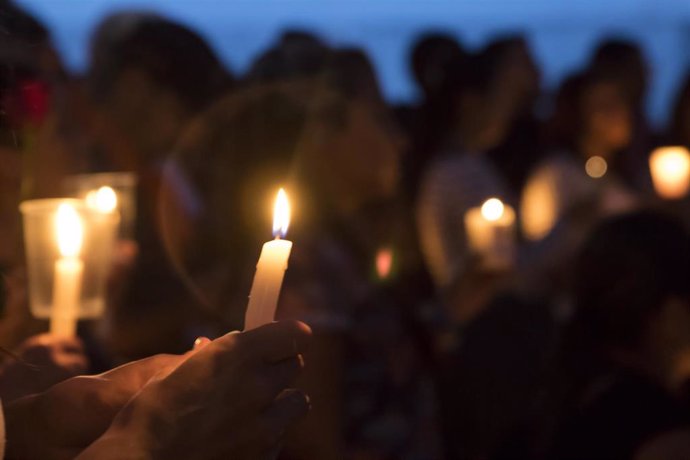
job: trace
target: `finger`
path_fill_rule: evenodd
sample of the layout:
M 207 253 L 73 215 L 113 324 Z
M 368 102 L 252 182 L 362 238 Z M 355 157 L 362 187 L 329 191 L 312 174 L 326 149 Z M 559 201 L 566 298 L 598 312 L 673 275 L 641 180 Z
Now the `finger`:
M 202 348 L 212 342 L 211 341 L 210 339 L 206 337 L 198 337 L 195 341 L 193 347 L 194 351 Z
M 121 387 L 124 392 L 129 393 L 136 392 L 154 377 L 158 377 L 169 373 L 180 365 L 185 360 L 185 356 L 160 354 L 140 360 L 131 362 L 118 367 L 94 377 L 97 378 L 108 380 Z
M 269 432 L 278 433 L 282 433 L 295 422 L 305 416 L 311 409 L 311 402 L 309 396 L 300 390 L 296 389 L 289 389 L 284 391 L 278 396 L 274 402 L 264 413 L 260 420 Z
M 254 382 L 248 381 L 246 382 L 248 399 L 247 402 L 253 407 L 263 408 L 267 406 L 286 388 L 293 384 L 295 380 L 303 368 L 304 364 L 303 359 L 299 355 L 273 364 L 264 364 L 257 369 L 256 374 L 256 378 Z
M 293 424 L 308 413 L 310 409 L 309 398 L 299 390 L 292 389 L 283 391 L 268 408 L 252 420 L 242 426 L 239 430 L 235 430 L 238 450 L 243 452 L 252 453 L 253 458 L 269 458 L 269 454 L 276 451 L 281 444 L 285 431 Z
M 246 332 L 242 332 L 237 339 L 239 345 L 247 350 L 247 353 L 254 358 L 258 358 L 266 362 L 277 362 L 297 355 L 305 351 L 312 335 L 311 329 L 304 323 L 297 321 L 281 321 L 269 324 Z

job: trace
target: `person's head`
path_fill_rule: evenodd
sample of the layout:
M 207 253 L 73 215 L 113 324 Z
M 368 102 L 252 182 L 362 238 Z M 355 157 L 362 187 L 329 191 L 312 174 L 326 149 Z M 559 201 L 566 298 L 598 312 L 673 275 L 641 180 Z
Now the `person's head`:
M 482 152 L 500 143 L 506 131 L 507 125 L 507 117 L 498 116 L 493 103 L 492 80 L 492 67 L 483 54 L 475 54 L 456 59 L 448 67 L 447 76 L 443 90 L 439 93 L 441 102 L 438 106 L 447 112 L 448 124 L 448 136 L 456 138 L 450 141 L 468 151 Z
M 167 153 L 183 124 L 230 86 L 231 78 L 212 50 L 198 34 L 182 25 L 155 15 L 139 13 L 122 13 L 107 18 L 98 28 L 92 40 L 88 82 L 93 98 L 109 119 L 130 142 L 147 163 L 153 161 Z
M 332 53 L 322 73 L 319 77 L 331 95 L 332 101 L 326 110 L 333 115 L 339 112 L 340 116 L 335 116 L 328 136 L 322 139 L 323 144 L 317 154 L 309 158 L 304 165 L 319 181 L 318 188 L 331 196 L 334 201 L 343 204 L 347 202 L 353 210 L 368 202 L 391 198 L 396 193 L 399 181 L 399 162 L 405 139 L 387 107 L 380 91 L 374 69 L 366 55 L 358 49 L 342 49 Z
M 649 68 L 644 55 L 639 45 L 630 40 L 617 38 L 603 40 L 594 51 L 590 63 L 590 69 L 608 74 L 616 80 L 624 92 L 634 110 L 639 111 L 643 110 L 647 88 Z
M 481 52 L 482 57 L 486 63 L 490 75 L 492 96 L 498 109 L 507 113 L 509 118 L 532 110 L 534 103 L 540 92 L 540 73 L 537 65 L 531 53 L 528 43 L 524 37 L 518 35 L 494 39 Z
M 690 349 L 690 239 L 687 230 L 681 222 L 662 213 L 651 211 L 639 211 L 610 219 L 599 226 L 585 244 L 576 267 L 574 283 L 575 321 L 584 337 L 581 346 L 588 342 L 594 344 L 594 349 L 603 354 L 620 352 L 624 356 L 635 356 L 645 359 L 652 357 L 670 361 L 681 351 Z
M 383 99 L 374 69 L 369 59 L 362 50 L 353 48 L 328 50 L 312 37 L 308 35 L 294 33 L 284 36 L 281 45 L 271 51 L 273 66 L 254 67 L 250 80 L 251 86 L 260 86 L 272 82 L 299 82 L 310 78 L 318 90 L 312 93 L 310 103 L 318 107 L 326 107 L 324 117 L 332 122 L 328 135 L 320 135 L 320 147 L 309 151 L 301 156 L 300 163 L 310 177 L 311 185 L 320 191 L 320 195 L 337 206 L 346 204 L 352 210 L 369 201 L 391 197 L 396 192 L 399 179 L 399 157 L 405 141 Z M 312 50 L 310 65 L 294 65 L 308 50 Z
M 674 107 L 671 116 L 669 133 L 668 134 L 670 142 L 680 144 L 690 148 L 690 74 L 688 74 L 679 91 L 676 97 Z
M 449 65 L 455 60 L 463 56 L 464 52 L 457 40 L 450 35 L 436 32 L 424 34 L 416 40 L 412 47 L 410 61 L 412 74 L 424 97 L 429 98 L 442 89 Z
M 246 79 L 248 83 L 260 83 L 273 82 L 288 79 L 313 76 L 320 71 L 328 57 L 329 49 L 318 37 L 308 32 L 296 30 L 287 30 L 281 37 L 278 43 L 256 58 L 247 74 Z
M 52 45 L 49 32 L 40 22 L 10 0 L 0 0 L 0 67 L 6 65 L 18 70 L 19 74 L 28 71 L 39 74 L 43 77 L 48 78 L 61 77 L 65 75 L 59 58 Z
M 557 95 L 554 113 L 549 128 L 550 142 L 559 147 L 566 147 L 577 150 L 584 144 L 596 144 L 604 155 L 614 153 L 630 144 L 632 133 L 632 113 L 630 105 L 617 84 L 608 75 L 594 72 L 585 72 L 569 78 L 563 83 Z

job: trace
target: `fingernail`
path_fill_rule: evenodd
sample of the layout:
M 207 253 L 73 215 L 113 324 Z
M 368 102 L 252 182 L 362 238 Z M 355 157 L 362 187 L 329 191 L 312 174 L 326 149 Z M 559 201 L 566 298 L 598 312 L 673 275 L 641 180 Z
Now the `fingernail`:
M 300 369 L 304 369 L 305 365 L 305 361 L 303 356 L 302 354 L 298 354 L 297 357 L 299 364 Z
M 194 345 L 193 348 L 196 349 L 209 343 L 210 341 L 211 340 L 206 337 L 199 337 L 194 341 Z

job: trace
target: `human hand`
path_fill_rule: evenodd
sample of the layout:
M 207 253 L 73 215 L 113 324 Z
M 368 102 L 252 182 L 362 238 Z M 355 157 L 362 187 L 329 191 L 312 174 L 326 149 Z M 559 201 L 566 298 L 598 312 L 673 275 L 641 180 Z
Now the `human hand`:
M 0 368 L 0 397 L 5 404 L 20 397 L 44 391 L 54 385 L 71 377 L 84 373 L 88 366 L 88 360 L 84 354 L 82 342 L 77 338 L 64 338 L 49 334 L 42 334 L 31 337 L 23 342 L 16 351 L 16 358 L 9 357 Z
M 7 458 L 71 459 L 75 457 L 106 431 L 121 408 L 153 378 L 158 375 L 165 375 L 182 362 L 186 356 L 168 355 L 160 355 L 130 363 L 96 376 L 83 376 L 72 378 L 54 386 L 45 392 L 19 399 L 5 406 L 5 414 L 7 430 L 7 438 L 12 440 L 8 445 Z
M 244 333 L 234 332 L 204 345 L 166 376 L 157 378 L 146 386 L 118 415 L 108 431 L 78 458 L 85 459 L 176 458 L 215 459 L 219 458 L 248 459 L 272 458 L 279 447 L 284 430 L 309 410 L 309 400 L 302 392 L 287 389 L 303 368 L 302 354 L 311 336 L 311 330 L 302 323 L 290 321 L 269 324 Z

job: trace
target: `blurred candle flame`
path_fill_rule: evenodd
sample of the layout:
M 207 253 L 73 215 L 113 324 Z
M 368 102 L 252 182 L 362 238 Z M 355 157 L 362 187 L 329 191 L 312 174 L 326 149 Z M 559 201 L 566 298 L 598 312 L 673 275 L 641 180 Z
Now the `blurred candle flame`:
M 489 221 L 495 221 L 499 220 L 502 216 L 504 212 L 504 205 L 500 199 L 496 198 L 490 198 L 484 202 L 481 208 L 481 213 L 484 218 Z
M 282 187 L 278 192 L 274 207 L 273 234 L 276 238 L 284 238 L 288 229 L 290 221 L 290 205 L 286 193 Z
M 58 207 L 56 218 L 56 230 L 58 247 L 60 252 L 63 257 L 76 257 L 81 250 L 83 235 L 83 226 L 79 215 L 72 205 L 64 203 Z
M 90 191 L 87 195 L 85 199 L 88 207 L 103 213 L 111 213 L 117 208 L 118 200 L 116 192 L 110 186 L 103 186 L 98 189 Z
M 376 269 L 378 277 L 382 280 L 388 278 L 391 272 L 393 260 L 393 253 L 391 249 L 387 248 L 382 248 L 377 251 L 376 257 Z
M 673 146 L 671 147 L 664 147 L 656 149 L 650 156 L 650 168 L 654 186 L 657 192 L 661 197 L 671 199 L 681 198 L 687 194 L 690 187 L 690 153 L 686 148 L 679 146 Z

